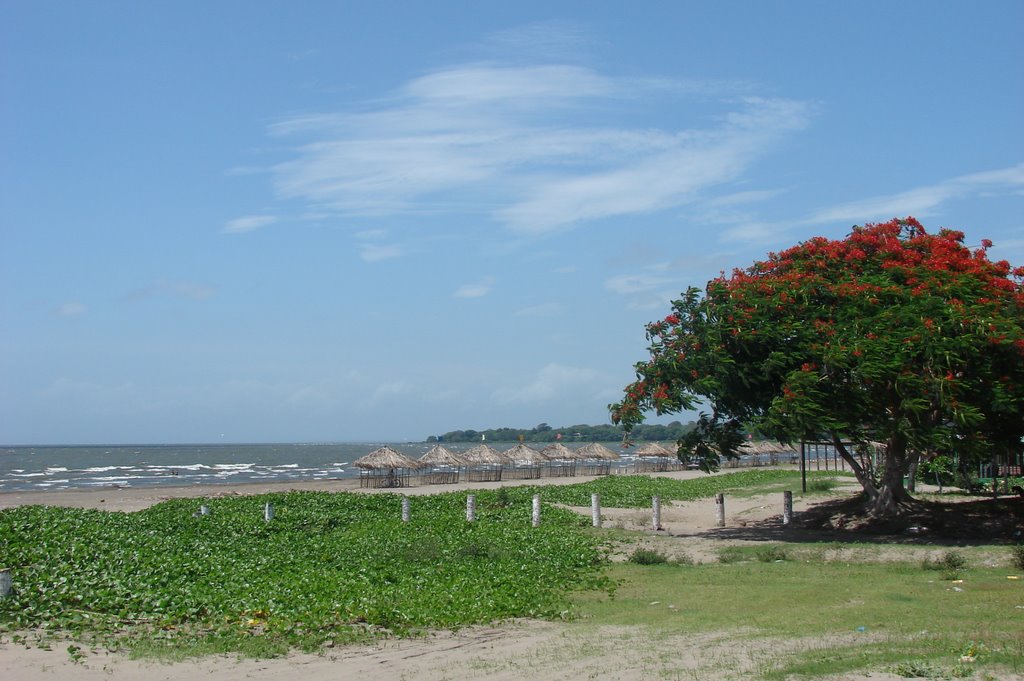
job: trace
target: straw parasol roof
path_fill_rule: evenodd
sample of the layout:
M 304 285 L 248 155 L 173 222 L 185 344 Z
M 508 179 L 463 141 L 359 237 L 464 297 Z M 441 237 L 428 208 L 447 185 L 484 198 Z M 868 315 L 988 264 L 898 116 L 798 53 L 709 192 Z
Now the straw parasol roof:
M 759 441 L 755 442 L 752 441 L 743 443 L 740 447 L 741 452 L 747 454 L 762 454 L 785 453 L 794 453 L 797 451 L 790 445 L 785 445 L 779 442 L 773 441 Z
M 644 445 L 634 451 L 635 456 L 642 457 L 676 457 L 676 453 L 672 451 L 660 444 L 652 442 Z
M 436 445 L 417 460 L 421 466 L 443 466 L 458 467 L 466 464 L 464 460 L 441 445 Z
M 475 465 L 501 465 L 508 463 L 508 459 L 502 453 L 486 444 L 479 444 L 466 451 L 461 453 L 460 457 L 466 464 Z
M 371 452 L 365 456 L 353 462 L 354 466 L 365 469 L 394 469 L 401 468 L 412 469 L 419 468 L 420 464 L 415 460 L 387 446 L 383 446 Z
M 620 455 L 616 452 L 596 442 L 591 442 L 578 449 L 576 453 L 588 459 L 611 461 L 620 459 Z
M 515 446 L 505 451 L 504 456 L 508 459 L 518 464 L 537 464 L 547 462 L 548 458 L 540 452 L 522 443 L 520 443 Z
M 548 445 L 541 450 L 541 454 L 551 460 L 568 460 L 580 458 L 571 450 L 561 443 L 556 442 Z

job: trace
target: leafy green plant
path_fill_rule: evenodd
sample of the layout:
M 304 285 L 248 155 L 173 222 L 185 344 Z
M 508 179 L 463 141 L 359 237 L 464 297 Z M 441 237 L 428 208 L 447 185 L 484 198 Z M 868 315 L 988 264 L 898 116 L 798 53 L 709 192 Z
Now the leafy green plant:
M 758 549 L 756 556 L 760 562 L 771 563 L 784 561 L 788 559 L 788 553 L 782 546 L 769 546 Z
M 134 514 L 29 506 L 0 511 L 0 554 L 12 568 L 15 591 L 0 602 L 0 631 L 49 630 L 111 637 L 111 645 L 157 642 L 262 655 L 280 653 L 291 647 L 313 650 L 327 640 L 356 640 L 384 633 L 401 635 L 432 627 L 452 627 L 513 617 L 559 617 L 567 608 L 567 596 L 573 589 L 603 586 L 598 536 L 580 531 L 578 515 L 560 508 L 546 507 L 542 527 L 530 527 L 530 505 L 512 496 L 510 506 L 482 503 L 477 523 L 464 522 L 465 495 L 451 494 L 415 498 L 412 522 L 401 523 L 397 496 L 293 492 L 266 496 L 207 499 L 211 515 L 193 516 L 196 500 L 171 500 Z M 262 508 L 269 501 L 277 511 L 274 521 L 264 522 Z
M 1024 570 L 1024 544 L 1020 544 L 1011 548 L 1012 561 L 1014 566 L 1020 570 Z
M 641 565 L 649 565 L 664 564 L 668 562 L 668 557 L 661 553 L 653 550 L 641 548 L 637 548 L 628 558 L 629 562 Z
M 928 570 L 939 571 L 943 573 L 943 579 L 952 580 L 958 579 L 961 573 L 968 568 L 968 564 L 967 560 L 961 553 L 954 551 L 947 551 L 940 558 L 936 559 L 929 558 L 922 561 L 922 568 Z

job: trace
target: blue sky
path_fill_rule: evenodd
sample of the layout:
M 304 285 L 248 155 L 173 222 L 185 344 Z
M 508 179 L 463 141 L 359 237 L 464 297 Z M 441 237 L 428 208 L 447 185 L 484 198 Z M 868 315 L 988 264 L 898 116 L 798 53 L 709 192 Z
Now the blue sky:
M 0 443 L 64 443 L 417 440 L 453 429 L 601 423 L 645 352 L 644 323 L 666 315 L 670 300 L 687 287 L 816 235 L 842 238 L 853 225 L 913 214 L 930 229 L 961 228 L 972 245 L 992 238 L 991 257 L 1024 265 L 1024 42 L 1024 2 L 430 2 L 68 2 L 4 0 L 0 16 Z

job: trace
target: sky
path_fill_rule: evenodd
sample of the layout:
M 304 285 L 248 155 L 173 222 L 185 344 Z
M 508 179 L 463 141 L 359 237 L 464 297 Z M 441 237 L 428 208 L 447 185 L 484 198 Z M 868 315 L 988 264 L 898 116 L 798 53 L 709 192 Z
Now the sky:
M 0 0 L 0 444 L 405 441 L 460 429 L 608 423 L 608 410 L 647 354 L 644 324 L 664 317 L 681 291 L 817 235 L 842 239 L 853 226 L 913 214 L 930 230 L 960 228 L 971 246 L 991 238 L 990 257 L 1024 265 L 1024 4 L 1017 0 L 864 2 L 450 2 L 111 1 Z

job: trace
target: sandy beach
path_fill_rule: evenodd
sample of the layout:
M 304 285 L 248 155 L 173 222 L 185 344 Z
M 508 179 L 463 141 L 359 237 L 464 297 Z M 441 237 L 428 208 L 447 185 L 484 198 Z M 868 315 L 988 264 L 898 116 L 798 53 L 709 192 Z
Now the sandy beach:
M 820 638 L 813 642 L 738 638 L 733 631 L 647 642 L 642 627 L 597 627 L 584 621 L 555 622 L 515 621 L 487 627 L 472 627 L 453 632 L 436 632 L 422 639 L 382 641 L 373 645 L 325 648 L 320 655 L 295 653 L 283 658 L 260 660 L 221 656 L 171 663 L 132 660 L 122 655 L 83 648 L 84 658 L 73 662 L 64 644 L 53 644 L 51 651 L 11 643 L 9 636 L 0 638 L 0 678 L 22 681 L 48 681 L 73 677 L 81 681 L 164 681 L 192 677 L 211 681 L 260 680 L 301 677 L 307 681 L 359 679 L 447 681 L 489 678 L 497 681 L 530 678 L 536 681 L 600 679 L 641 680 L 659 677 L 664 670 L 684 668 L 689 679 L 750 678 L 766 657 L 787 649 L 824 645 Z M 782 494 L 726 499 L 726 528 L 718 528 L 714 501 L 666 504 L 662 513 L 663 531 L 653 533 L 648 526 L 650 514 L 632 509 L 604 509 L 605 525 L 646 531 L 646 541 L 655 542 L 659 550 L 684 552 L 698 562 L 713 561 L 722 544 L 781 540 L 777 531 L 762 536 L 744 531 L 759 521 L 782 516 Z M 360 490 L 358 479 L 245 485 L 207 485 L 171 488 L 139 488 L 9 493 L 0 495 L 0 509 L 25 504 L 44 504 L 132 512 L 170 498 L 193 498 L 299 490 L 392 492 L 396 490 Z M 402 494 L 414 495 L 539 483 L 535 480 L 500 483 L 469 483 L 416 486 L 400 490 Z M 874 673 L 868 675 L 840 675 L 833 679 L 899 680 L 897 675 Z M 543 479 L 540 484 L 574 484 L 590 477 Z M 657 474 L 680 479 L 699 477 L 703 473 L 689 471 Z M 808 506 L 798 498 L 794 503 L 796 513 Z

